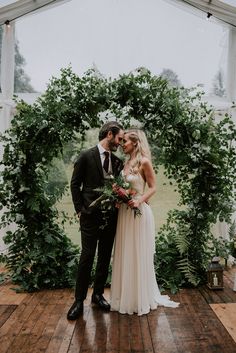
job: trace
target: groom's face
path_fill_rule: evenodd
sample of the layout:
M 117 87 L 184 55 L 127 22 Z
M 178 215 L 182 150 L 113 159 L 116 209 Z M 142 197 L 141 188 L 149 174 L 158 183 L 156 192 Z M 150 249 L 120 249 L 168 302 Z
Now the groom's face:
M 110 131 L 108 134 L 107 139 L 108 137 L 108 146 L 110 150 L 111 151 L 116 152 L 118 148 L 122 142 L 123 140 L 124 132 L 123 130 L 119 130 L 119 132 L 115 135 Z

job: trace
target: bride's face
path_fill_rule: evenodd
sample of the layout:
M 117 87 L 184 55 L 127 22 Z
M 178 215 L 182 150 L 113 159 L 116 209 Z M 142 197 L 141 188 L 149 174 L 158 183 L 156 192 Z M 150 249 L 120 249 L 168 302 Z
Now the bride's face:
M 123 143 L 122 147 L 125 154 L 129 154 L 131 155 L 133 153 L 134 149 L 134 142 L 132 142 L 129 138 L 128 134 L 125 134 L 123 139 Z

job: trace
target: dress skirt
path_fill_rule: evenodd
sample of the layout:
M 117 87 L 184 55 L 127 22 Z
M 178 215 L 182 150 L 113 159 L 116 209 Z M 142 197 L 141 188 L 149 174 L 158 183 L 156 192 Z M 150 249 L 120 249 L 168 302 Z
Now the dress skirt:
M 161 295 L 157 283 L 154 268 L 155 238 L 155 227 L 153 214 L 149 205 L 143 202 L 139 208 L 142 214 L 135 216 L 134 211 L 125 204 L 121 204 L 118 215 L 118 219 L 114 250 L 112 270 L 111 293 L 111 310 L 119 312 L 123 314 L 132 314 L 136 313 L 140 315 L 146 314 L 151 310 L 155 309 L 159 306 L 177 307 L 178 303 L 171 301 L 167 295 Z

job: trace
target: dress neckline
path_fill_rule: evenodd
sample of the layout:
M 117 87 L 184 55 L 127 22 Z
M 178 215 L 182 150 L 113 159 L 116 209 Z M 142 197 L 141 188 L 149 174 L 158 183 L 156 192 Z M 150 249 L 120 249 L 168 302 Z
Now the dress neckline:
M 127 179 L 128 176 L 137 176 L 142 179 L 142 180 L 145 184 L 146 182 L 143 177 L 141 173 L 140 172 L 133 174 L 135 173 L 131 173 L 125 174 L 123 169 L 122 172 L 123 177 Z

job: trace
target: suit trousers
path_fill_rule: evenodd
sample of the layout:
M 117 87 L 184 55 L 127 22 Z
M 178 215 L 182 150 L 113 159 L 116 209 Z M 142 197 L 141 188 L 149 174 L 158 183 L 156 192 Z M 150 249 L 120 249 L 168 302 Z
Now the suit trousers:
M 81 236 L 81 243 L 82 249 L 79 262 L 77 276 L 75 294 L 76 301 L 77 300 L 83 301 L 86 297 L 91 277 L 91 273 L 95 255 L 97 250 L 97 260 L 93 292 L 96 294 L 103 294 L 108 274 L 110 261 L 116 229 L 117 219 L 117 212 L 111 212 L 107 226 L 103 229 L 101 228 L 102 222 L 102 216 L 97 214 L 90 214 L 82 213 L 80 218 Z

